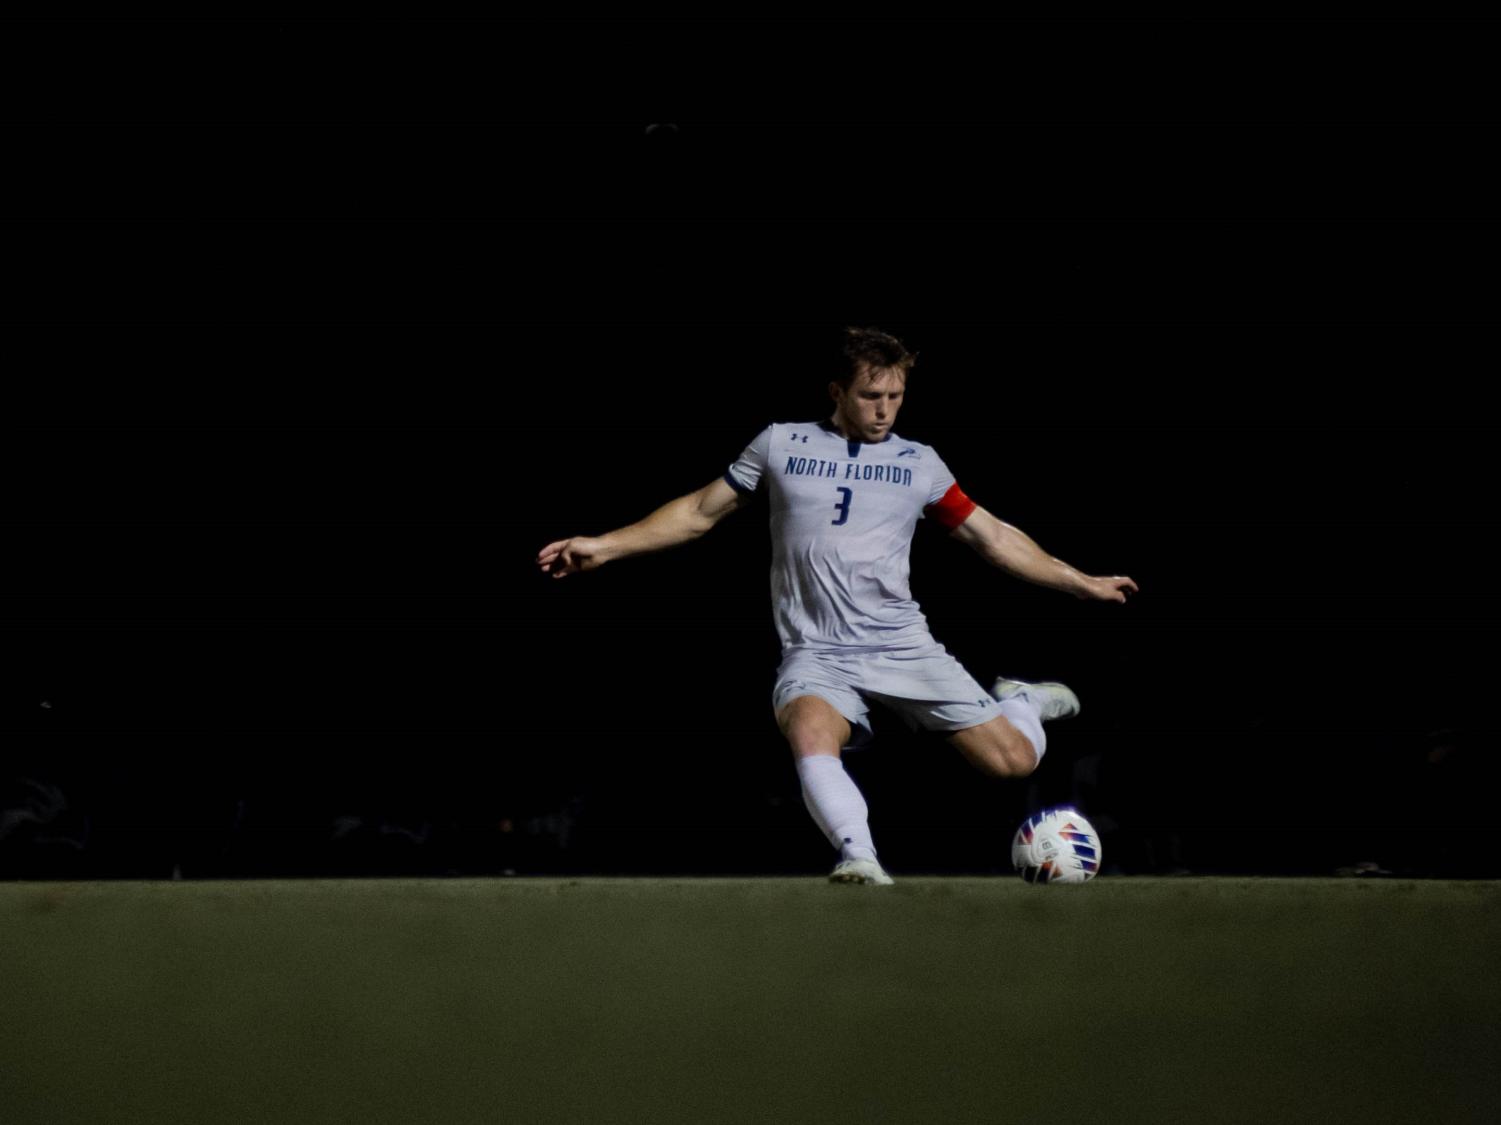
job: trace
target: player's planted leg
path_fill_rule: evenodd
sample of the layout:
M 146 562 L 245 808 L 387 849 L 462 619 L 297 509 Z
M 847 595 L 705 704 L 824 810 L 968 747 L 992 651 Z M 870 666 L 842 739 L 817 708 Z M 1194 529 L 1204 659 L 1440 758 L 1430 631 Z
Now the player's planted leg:
M 894 881 L 884 870 L 876 859 L 872 858 L 854 858 L 843 860 L 835 867 L 829 878 L 832 883 L 876 885 L 893 885 Z
M 806 806 L 813 818 L 832 845 L 840 850 L 841 860 L 829 877 L 832 882 L 888 885 L 894 882 L 878 863 L 868 823 L 868 809 L 863 797 L 838 757 L 820 754 L 797 758 L 797 765 Z
M 790 701 L 778 715 L 779 723 L 793 750 L 806 808 L 827 839 L 840 851 L 841 860 L 830 876 L 831 882 L 888 885 L 894 882 L 879 865 L 868 824 L 868 807 L 856 784 L 846 771 L 838 755 L 850 735 L 849 723 L 821 698 L 805 696 Z

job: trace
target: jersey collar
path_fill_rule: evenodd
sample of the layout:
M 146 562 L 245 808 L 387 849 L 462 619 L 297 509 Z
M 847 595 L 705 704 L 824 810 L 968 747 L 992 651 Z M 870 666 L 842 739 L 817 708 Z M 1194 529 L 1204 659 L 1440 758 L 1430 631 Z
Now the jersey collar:
M 834 426 L 831 420 L 825 419 L 819 423 L 820 428 L 837 436 L 843 437 L 838 428 Z M 888 430 L 887 436 L 876 443 L 868 443 L 845 438 L 851 445 L 874 444 L 882 444 L 891 440 L 894 435 L 892 431 Z

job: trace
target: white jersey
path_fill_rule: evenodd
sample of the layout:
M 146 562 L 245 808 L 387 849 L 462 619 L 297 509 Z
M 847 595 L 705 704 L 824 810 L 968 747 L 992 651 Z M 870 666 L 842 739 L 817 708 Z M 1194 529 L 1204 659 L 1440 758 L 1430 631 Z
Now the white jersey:
M 763 490 L 768 494 L 772 543 L 771 589 L 776 628 L 784 650 L 807 648 L 875 652 L 932 645 L 927 621 L 909 592 L 910 546 L 918 519 L 932 517 L 948 530 L 960 525 L 975 509 L 933 447 L 891 434 L 874 443 L 847 440 L 828 422 L 774 423 L 760 433 L 729 468 L 724 479 L 743 495 Z

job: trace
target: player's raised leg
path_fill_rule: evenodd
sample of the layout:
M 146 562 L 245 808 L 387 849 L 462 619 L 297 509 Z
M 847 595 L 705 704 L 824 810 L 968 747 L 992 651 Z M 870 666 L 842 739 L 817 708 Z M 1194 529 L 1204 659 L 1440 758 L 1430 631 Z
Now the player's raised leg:
M 1041 721 L 1050 721 L 1078 714 L 1081 708 L 1077 695 L 1064 684 L 1057 682 L 1042 682 L 1034 683 L 1001 677 L 996 680 L 990 693 L 1003 704 L 1020 701 L 1036 710 Z
M 1003 714 L 977 726 L 954 731 L 947 736 L 949 743 L 957 748 L 977 770 L 998 778 L 1020 778 L 1031 774 L 1040 762 L 1046 744 L 1040 722 L 1029 722 L 1020 716 L 1015 724 Z
M 841 860 L 829 878 L 834 882 L 889 886 L 893 881 L 878 862 L 868 823 L 868 807 L 857 786 L 844 768 L 839 754 L 851 736 L 850 723 L 830 704 L 818 696 L 804 695 L 790 700 L 777 714 L 778 725 L 792 748 L 807 809 L 830 843 L 841 851 Z
M 1047 748 L 1043 722 L 1076 715 L 1080 709 L 1078 698 L 1067 686 L 1060 683 L 1036 683 L 1000 678 L 993 685 L 991 693 L 1001 704 L 1002 715 L 983 724 L 955 732 L 949 739 L 975 767 L 994 776 L 1011 778 L 1027 776 L 1035 770 Z

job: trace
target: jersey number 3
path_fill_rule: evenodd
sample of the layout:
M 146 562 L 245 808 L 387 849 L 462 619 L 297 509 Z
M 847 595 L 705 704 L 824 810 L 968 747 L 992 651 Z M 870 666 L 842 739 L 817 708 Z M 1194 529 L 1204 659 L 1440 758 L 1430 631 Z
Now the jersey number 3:
M 838 518 L 832 521 L 833 526 L 843 525 L 847 522 L 852 495 L 851 489 L 844 487 L 838 487 L 837 491 L 843 494 L 843 500 L 835 506 L 839 514 Z

